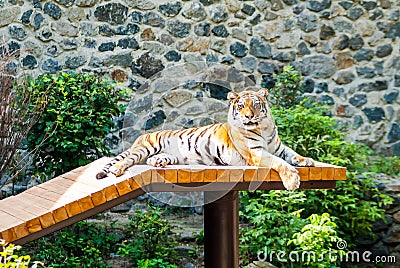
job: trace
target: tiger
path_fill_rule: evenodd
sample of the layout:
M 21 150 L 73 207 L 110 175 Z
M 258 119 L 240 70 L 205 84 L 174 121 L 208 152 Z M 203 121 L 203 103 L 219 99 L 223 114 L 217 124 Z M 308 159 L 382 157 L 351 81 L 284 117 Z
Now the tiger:
M 130 167 L 145 161 L 149 165 L 162 168 L 168 165 L 180 164 L 189 165 L 194 164 L 205 165 L 256 166 L 272 168 L 278 172 L 286 189 L 291 190 L 299 189 L 300 179 L 298 172 L 294 166 L 314 166 L 316 162 L 311 158 L 302 156 L 283 144 L 278 134 L 278 130 L 267 102 L 268 92 L 267 88 L 248 88 L 239 93 L 232 91 L 226 94 L 230 104 L 228 111 L 227 122 L 192 128 L 176 130 L 162 130 L 141 135 L 134 142 L 131 147 L 114 158 L 95 176 L 99 179 L 107 177 L 109 173 L 120 176 Z

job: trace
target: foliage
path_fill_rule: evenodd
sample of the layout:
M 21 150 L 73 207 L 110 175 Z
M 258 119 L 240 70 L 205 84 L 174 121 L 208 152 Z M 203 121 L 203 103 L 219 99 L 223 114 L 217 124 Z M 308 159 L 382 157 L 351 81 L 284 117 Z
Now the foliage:
M 131 234 L 131 239 L 123 243 L 118 249 L 118 253 L 123 256 L 129 256 L 138 266 L 138 263 L 147 263 L 148 267 L 173 267 L 168 265 L 176 259 L 176 253 L 174 249 L 176 242 L 170 235 L 170 226 L 168 220 L 162 218 L 161 210 L 156 208 L 151 208 L 148 212 L 134 214 L 131 218 L 131 221 L 128 226 L 128 229 Z M 161 261 L 164 266 L 149 266 Z
M 173 264 L 171 264 L 167 261 L 165 261 L 162 259 L 147 259 L 143 260 L 139 260 L 137 264 L 137 267 L 144 268 L 176 268 L 177 266 Z
M 299 232 L 304 226 L 306 218 L 313 214 L 321 213 L 322 210 L 328 212 L 333 216 L 333 220 L 337 227 L 337 233 L 352 246 L 356 238 L 360 234 L 371 231 L 371 222 L 384 217 L 384 207 L 391 203 L 391 198 L 379 192 L 378 188 L 374 186 L 371 178 L 365 178 L 361 183 L 354 173 L 350 173 L 347 180 L 339 182 L 336 189 L 326 190 L 312 190 L 296 192 L 278 191 L 244 193 L 241 202 L 242 208 L 240 212 L 242 221 L 248 223 L 241 230 L 242 254 L 248 259 L 254 258 L 259 250 L 265 247 L 272 247 L 277 250 L 289 251 L 288 242 L 294 233 Z
M 286 108 L 292 107 L 298 104 L 303 98 L 303 93 L 304 91 L 302 86 L 303 80 L 300 71 L 294 71 L 294 67 L 288 65 L 283 68 L 283 71 L 279 74 L 274 74 L 275 85 L 270 91 L 270 101 L 272 105 L 277 107 Z
M 243 258 L 249 260 L 265 247 L 272 248 L 277 251 L 281 250 L 286 251 L 288 242 L 296 232 L 300 231 L 307 222 L 300 217 L 301 210 L 297 210 L 298 206 L 297 203 L 304 202 L 306 198 L 305 192 L 299 192 L 293 193 L 285 191 L 277 191 L 261 192 L 254 193 L 248 192 L 242 192 L 241 204 L 242 208 L 239 213 L 241 219 L 245 224 L 241 229 L 240 241 Z
M 285 144 L 300 154 L 308 156 L 321 161 L 349 167 L 356 167 L 361 164 L 359 160 L 366 157 L 364 156 L 369 150 L 365 145 L 350 143 L 344 140 L 344 133 L 336 128 L 336 124 L 335 119 L 326 115 L 328 112 L 326 108 L 318 106 L 315 104 L 307 104 L 304 100 L 301 104 L 290 108 L 272 108 L 272 113 L 278 127 L 279 133 L 282 140 Z
M 365 168 L 367 171 L 375 173 L 383 173 L 388 174 L 394 176 L 400 176 L 400 158 L 396 156 L 389 157 L 385 157 L 378 155 L 371 155 L 366 163 Z
M 294 234 L 292 240 L 289 240 L 288 245 L 292 244 L 296 246 L 295 251 L 304 258 L 299 260 L 308 267 L 319 267 L 317 268 L 330 267 L 334 264 L 338 264 L 341 256 L 345 254 L 343 250 L 335 248 L 341 240 L 337 235 L 336 229 L 337 225 L 331 221 L 330 215 L 327 213 L 323 213 L 322 215 L 312 214 L 309 218 L 310 223 L 304 226 L 300 232 Z
M 170 235 L 169 231 L 171 227 L 168 221 L 162 218 L 162 211 L 149 207 L 148 212 L 143 212 L 137 211 L 131 218 L 130 223 L 126 226 L 117 228 L 114 224 L 108 225 L 84 222 L 80 222 L 55 233 L 49 236 L 28 244 L 26 250 L 33 258 L 41 261 L 50 267 L 108 267 L 107 260 L 113 255 L 123 257 L 129 257 L 132 261 L 133 267 L 164 268 L 174 268 L 178 262 L 174 248 L 176 242 L 175 238 Z
M 241 204 L 241 218 L 246 224 L 241 230 L 242 253 L 249 259 L 255 258 L 257 252 L 265 247 L 273 246 L 276 250 L 290 251 L 297 242 L 293 242 L 292 235 L 300 231 L 305 225 L 305 220 L 312 215 L 327 211 L 332 217 L 332 222 L 337 226 L 336 235 L 342 238 L 352 246 L 358 235 L 371 231 L 373 221 L 384 218 L 385 208 L 392 202 L 391 198 L 381 192 L 374 183 L 373 173 L 363 173 L 367 171 L 386 172 L 397 175 L 399 171 L 399 161 L 396 157 L 390 162 L 374 155 L 373 151 L 364 145 L 350 143 L 345 140 L 345 133 L 337 129 L 335 119 L 329 116 L 329 110 L 307 100 L 302 100 L 295 106 L 285 107 L 276 105 L 271 107 L 282 141 L 300 154 L 311 157 L 318 161 L 344 166 L 348 168 L 347 180 L 338 182 L 335 189 L 325 190 L 308 190 L 304 192 L 271 191 L 267 192 L 242 193 Z M 282 97 L 280 92 L 272 90 L 271 97 Z M 298 88 L 288 86 L 287 88 L 297 92 Z M 370 161 L 372 157 L 376 159 L 375 163 Z M 314 224 L 318 218 L 313 218 Z
M 19 256 L 14 252 L 21 249 L 21 246 L 17 246 L 13 244 L 9 244 L 4 240 L 0 239 L 0 249 L 1 247 L 0 256 L 0 268 L 12 267 L 19 268 L 28 268 L 31 261 L 31 257 L 28 255 Z M 43 266 L 43 264 L 39 262 L 34 262 L 34 263 L 31 267 L 31 268 L 35 268 L 39 266 Z
M 116 236 L 112 234 L 110 234 L 106 228 L 99 228 L 92 224 L 85 222 L 80 222 L 67 228 L 52 236 L 43 238 L 29 244 L 31 248 L 31 254 L 34 258 L 43 261 L 47 266 L 56 267 L 107 267 L 106 263 L 103 261 L 109 257 L 109 256 L 113 246 L 118 240 Z
M 39 149 L 36 155 L 37 170 L 48 175 L 59 175 L 76 167 L 87 164 L 100 156 L 108 155 L 108 149 L 102 142 L 106 135 L 115 126 L 111 116 L 117 115 L 123 111 L 123 107 L 117 102 L 125 93 L 116 90 L 115 85 L 107 80 L 93 75 L 62 72 L 56 75 L 48 74 L 41 75 L 35 79 L 31 79 L 24 91 L 29 91 L 35 98 L 46 92 L 46 108 L 38 121 L 33 127 L 29 133 L 27 140 L 28 149 L 32 150 L 38 147 Z

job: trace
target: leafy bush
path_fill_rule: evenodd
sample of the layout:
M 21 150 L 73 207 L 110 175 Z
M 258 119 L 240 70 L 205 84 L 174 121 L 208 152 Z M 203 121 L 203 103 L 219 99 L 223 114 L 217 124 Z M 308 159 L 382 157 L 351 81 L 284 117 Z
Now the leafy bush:
M 171 236 L 169 231 L 171 227 L 168 221 L 162 218 L 162 212 L 158 209 L 149 207 L 147 212 L 137 212 L 132 216 L 129 225 L 122 227 L 115 227 L 113 222 L 111 225 L 101 225 L 93 223 L 88 223 L 83 221 L 66 228 L 51 235 L 40 239 L 27 245 L 27 251 L 33 258 L 41 261 L 50 267 L 108 267 L 106 260 L 110 259 L 110 255 L 125 257 L 129 257 L 132 261 L 133 267 L 164 268 L 172 268 L 177 267 L 174 263 L 178 262 L 174 246 L 177 244 L 175 238 Z
M 384 157 L 380 155 L 374 154 L 376 155 L 369 155 L 369 157 L 368 161 L 365 161 L 365 169 L 370 172 L 377 173 L 383 173 L 388 174 L 394 176 L 400 176 L 400 158 L 396 156 L 388 157 Z
M 116 236 L 108 233 L 108 228 L 99 228 L 92 224 L 85 222 L 80 222 L 76 224 L 52 235 L 53 236 L 42 238 L 29 244 L 31 256 L 43 262 L 48 266 L 53 267 L 108 267 L 104 261 L 108 258 L 114 245 L 118 240 Z
M 298 104 L 303 98 L 303 79 L 299 71 L 295 71 L 292 66 L 289 65 L 284 67 L 282 72 L 279 74 L 274 74 L 275 85 L 270 91 L 270 103 L 274 106 L 285 108 L 289 108 L 294 106 Z
M 118 252 L 121 256 L 128 256 L 134 261 L 137 266 L 141 267 L 139 263 L 148 265 L 143 267 L 176 267 L 171 265 L 176 259 L 176 254 L 174 247 L 176 244 L 175 240 L 170 237 L 170 226 L 168 220 L 162 219 L 162 215 L 160 210 L 156 208 L 151 208 L 148 212 L 134 214 L 131 218 L 131 221 L 128 226 L 128 229 L 131 234 L 131 239 L 125 242 L 119 247 Z
M 371 149 L 361 144 L 348 143 L 345 139 L 345 133 L 337 129 L 335 119 L 329 116 L 328 109 L 306 100 L 301 101 L 297 104 L 292 97 L 302 91 L 291 84 L 292 71 L 289 69 L 278 78 L 285 84 L 288 80 L 289 86 L 280 86 L 292 91 L 287 96 L 280 91 L 271 90 L 272 99 L 282 99 L 281 103 L 289 103 L 297 105 L 286 107 L 276 105 L 271 107 L 282 141 L 300 154 L 311 157 L 319 161 L 346 166 L 348 170 L 347 181 L 338 181 L 335 189 L 325 190 L 310 190 L 297 192 L 277 191 L 246 193 L 242 193 L 240 216 L 245 225 L 241 229 L 242 254 L 249 259 L 254 259 L 258 251 L 266 246 L 287 252 L 298 242 L 290 242 L 301 235 L 292 236 L 305 226 L 306 219 L 312 215 L 327 211 L 332 217 L 332 221 L 337 226 L 336 233 L 352 246 L 358 235 L 372 231 L 372 221 L 384 218 L 385 207 L 391 203 L 392 199 L 379 191 L 371 178 L 361 173 L 367 171 L 385 171 L 395 174 L 400 171 L 396 163 L 400 162 L 394 158 L 393 164 L 387 163 L 380 157 L 376 157 Z M 369 159 L 373 156 L 379 160 L 374 163 L 384 163 L 382 168 L 376 164 L 371 164 Z M 292 75 L 300 79 L 297 72 Z
M 239 213 L 241 220 L 244 224 L 240 230 L 240 241 L 242 256 L 242 261 L 250 260 L 257 256 L 258 252 L 266 247 L 271 248 L 277 251 L 286 251 L 288 248 L 288 242 L 294 234 L 300 231 L 306 223 L 306 220 L 300 217 L 301 210 L 297 210 L 299 206 L 295 203 L 300 203 L 306 201 L 306 194 L 303 192 L 271 191 L 267 192 L 259 191 L 254 193 L 248 192 L 242 192 L 241 205 L 241 209 Z
M 349 243 L 349 246 L 354 246 L 354 242 L 359 234 L 370 232 L 372 227 L 371 222 L 384 218 L 384 207 L 391 203 L 391 198 L 383 194 L 376 188 L 369 177 L 360 182 L 355 173 L 349 173 L 347 181 L 339 181 L 335 189 L 327 190 L 312 190 L 292 192 L 284 191 L 273 191 L 265 192 L 259 191 L 252 193 L 242 192 L 240 217 L 245 224 L 241 229 L 241 249 L 244 259 L 254 259 L 259 250 L 266 247 L 287 252 L 293 249 L 288 244 L 294 234 L 298 232 L 304 227 L 307 217 L 325 211 L 332 215 L 333 221 L 337 226 L 337 232 L 339 236 Z
M 46 91 L 46 107 L 38 122 L 33 127 L 29 133 L 27 140 L 28 149 L 32 151 L 38 148 L 35 161 L 37 170 L 48 175 L 59 175 L 76 167 L 87 164 L 99 157 L 109 153 L 107 147 L 101 142 L 114 126 L 112 116 L 118 115 L 123 111 L 123 107 L 117 102 L 124 95 L 122 91 L 117 91 L 113 83 L 105 79 L 93 75 L 62 72 L 56 75 L 48 74 L 41 75 L 35 79 L 31 79 L 24 91 L 28 91 L 35 97 L 39 97 Z
M 316 267 L 320 268 L 329 267 L 333 267 L 332 265 L 339 264 L 340 257 L 346 253 L 342 250 L 335 248 L 341 240 L 337 235 L 336 229 L 337 227 L 335 223 L 331 221 L 330 215 L 327 213 L 323 213 L 322 215 L 312 214 L 309 218 L 310 223 L 304 226 L 300 232 L 294 234 L 292 240 L 287 244 L 296 246 L 295 250 L 300 258 L 295 261 L 300 261 L 309 267 Z
M 370 150 L 365 145 L 350 143 L 344 140 L 345 134 L 336 128 L 336 123 L 334 118 L 327 116 L 327 109 L 316 104 L 307 104 L 303 101 L 301 104 L 290 108 L 271 108 L 274 119 L 275 119 L 282 142 L 300 154 L 328 163 L 345 166 L 351 168 L 359 167 L 362 163 L 361 159 L 365 158 L 365 154 L 369 153 Z
M 28 268 L 31 261 L 31 257 L 28 255 L 19 256 L 14 252 L 21 249 L 21 246 L 17 246 L 13 244 L 6 243 L 6 241 L 1 239 L 0 240 L 0 268 L 13 267 L 24 268 Z M 39 266 L 43 267 L 43 264 L 39 262 L 34 262 L 34 264 L 30 267 L 35 268 Z
M 168 261 L 165 261 L 161 259 L 146 259 L 144 260 L 139 260 L 137 264 L 137 267 L 144 268 L 175 268 L 178 266 L 169 263 Z

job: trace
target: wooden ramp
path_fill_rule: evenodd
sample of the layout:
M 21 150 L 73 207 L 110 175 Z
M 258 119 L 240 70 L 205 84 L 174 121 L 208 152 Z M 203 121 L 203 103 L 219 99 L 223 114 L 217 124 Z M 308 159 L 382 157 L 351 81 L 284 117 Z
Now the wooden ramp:
M 95 179 L 95 174 L 108 162 L 110 158 L 102 158 L 90 164 L 57 177 L 49 181 L 29 189 L 15 196 L 0 200 L 0 238 L 16 244 L 24 244 L 120 204 L 147 192 L 176 191 L 200 191 L 205 192 L 216 191 L 261 190 L 284 189 L 282 182 L 276 171 L 263 168 L 244 166 L 169 166 L 163 169 L 140 165 L 132 167 L 122 177 L 111 176 L 101 180 Z M 318 163 L 316 167 L 298 168 L 301 179 L 301 189 L 314 189 L 335 188 L 337 180 L 345 180 L 346 172 L 345 168 L 322 163 Z

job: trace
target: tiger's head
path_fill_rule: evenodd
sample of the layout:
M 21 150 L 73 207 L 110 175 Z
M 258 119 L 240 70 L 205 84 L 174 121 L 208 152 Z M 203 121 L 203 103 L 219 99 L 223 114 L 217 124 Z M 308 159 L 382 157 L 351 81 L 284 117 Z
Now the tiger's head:
M 227 97 L 230 102 L 230 106 L 228 118 L 228 122 L 237 126 L 240 127 L 250 128 L 259 127 L 261 123 L 270 117 L 269 107 L 267 102 L 268 90 L 264 88 L 257 91 L 248 90 L 238 93 L 232 91 L 228 93 Z

